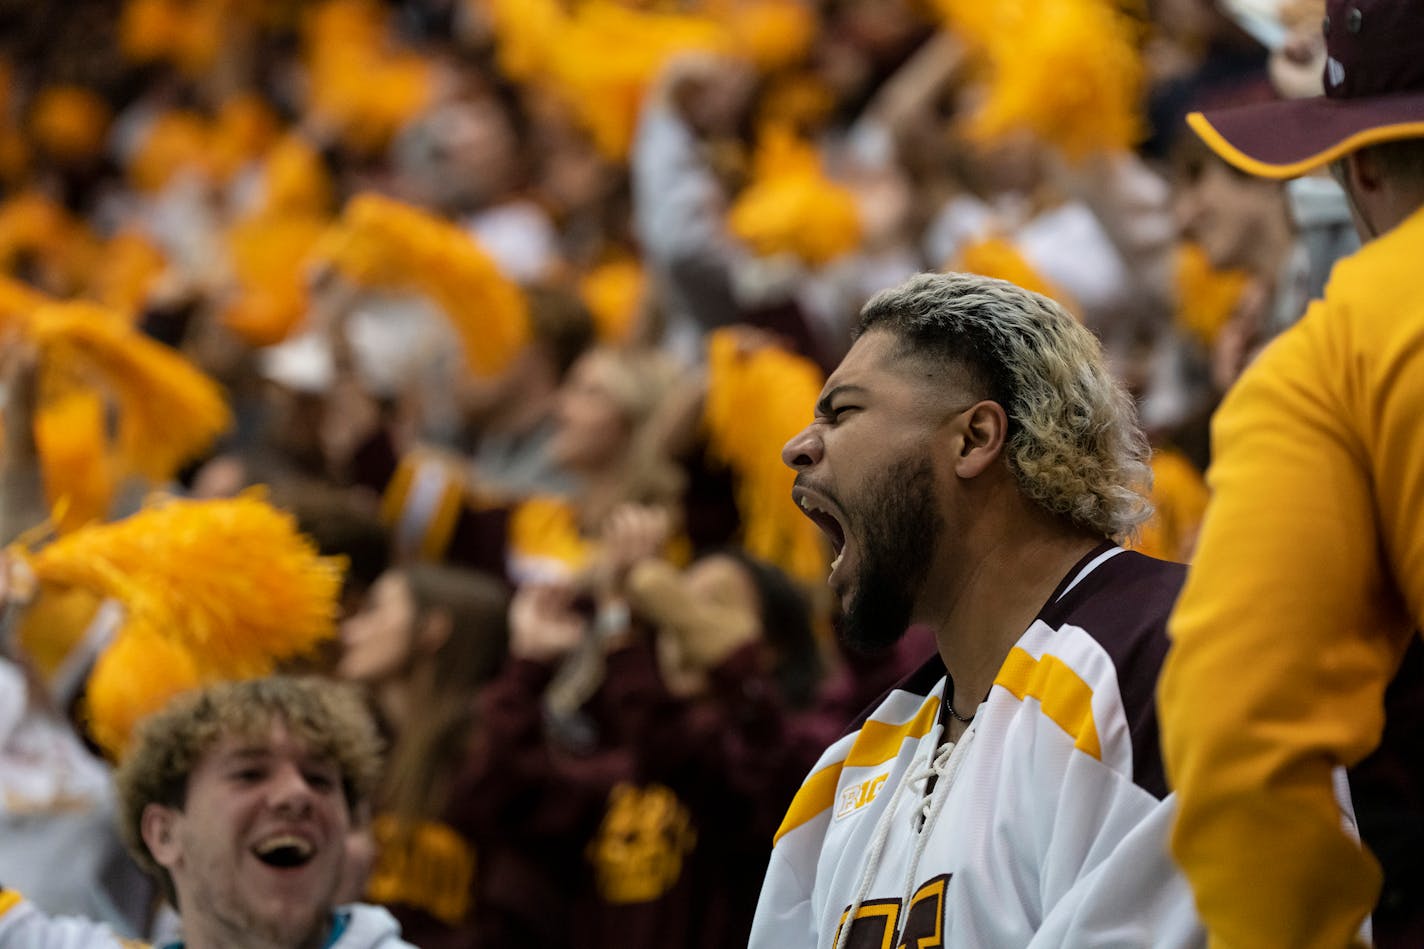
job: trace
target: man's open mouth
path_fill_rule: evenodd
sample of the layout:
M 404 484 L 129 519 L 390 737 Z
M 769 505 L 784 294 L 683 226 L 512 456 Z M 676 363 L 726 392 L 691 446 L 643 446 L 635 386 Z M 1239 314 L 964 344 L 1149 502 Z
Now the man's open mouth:
M 796 499 L 798 504 L 806 515 L 818 526 L 831 542 L 835 558 L 831 566 L 832 573 L 839 565 L 844 552 L 846 540 L 846 532 L 839 519 L 829 510 L 824 507 L 811 496 L 801 492 Z
M 303 866 L 315 856 L 315 846 L 303 837 L 287 834 L 278 834 L 264 839 L 252 848 L 253 855 L 269 866 L 286 869 Z

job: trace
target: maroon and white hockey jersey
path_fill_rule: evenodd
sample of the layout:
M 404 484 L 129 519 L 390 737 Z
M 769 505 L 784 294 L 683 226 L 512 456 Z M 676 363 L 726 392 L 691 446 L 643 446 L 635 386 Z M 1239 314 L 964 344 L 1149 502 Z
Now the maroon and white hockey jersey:
M 1085 557 L 1064 580 L 1010 652 L 986 700 L 956 744 L 943 742 L 946 674 L 938 657 L 887 695 L 860 726 L 828 748 L 794 799 L 777 837 L 753 927 L 751 949 L 798 947 L 945 947 L 1196 946 L 1204 943 L 1189 889 L 1167 851 L 1173 804 L 1162 775 L 1153 694 L 1166 645 L 1165 622 L 1185 569 L 1105 544 Z

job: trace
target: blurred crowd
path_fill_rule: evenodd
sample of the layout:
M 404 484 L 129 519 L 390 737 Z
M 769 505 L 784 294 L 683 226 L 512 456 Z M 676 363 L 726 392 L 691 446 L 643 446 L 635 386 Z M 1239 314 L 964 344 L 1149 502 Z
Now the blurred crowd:
M 1328 176 L 1282 184 L 1247 177 L 1218 160 L 1184 125 L 1191 109 L 1319 92 L 1321 2 L 1043 0 L 1018 4 L 917 0 L 13 0 L 0 3 L 0 357 L 4 443 L 0 538 L 9 547 L 0 715 L 0 879 L 48 911 L 100 918 L 128 936 L 161 937 L 173 918 L 117 840 L 108 775 L 134 722 L 186 685 L 296 666 L 361 685 L 384 732 L 386 770 L 348 845 L 344 898 L 388 906 L 416 946 L 728 946 L 744 942 L 774 832 L 806 771 L 863 708 L 935 648 L 913 633 L 887 654 L 852 654 L 836 639 L 826 539 L 793 505 L 780 446 L 802 427 L 868 296 L 922 270 L 973 270 L 1055 296 L 1097 334 L 1153 441 L 1155 515 L 1138 544 L 1163 559 L 1188 560 L 1206 499 L 1207 425 L 1221 395 L 1261 344 L 1299 317 L 1337 257 L 1356 247 L 1347 204 Z M 256 601 L 270 617 L 232 622 Z

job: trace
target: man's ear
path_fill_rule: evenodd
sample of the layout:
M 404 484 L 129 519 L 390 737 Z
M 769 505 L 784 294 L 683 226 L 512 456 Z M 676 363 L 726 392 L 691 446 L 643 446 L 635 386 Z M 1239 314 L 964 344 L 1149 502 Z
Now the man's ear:
M 1000 404 L 991 400 L 983 400 L 961 414 L 956 421 L 956 455 L 952 461 L 955 474 L 964 479 L 975 478 L 1000 459 L 1008 436 L 1008 421 L 1006 413 Z
M 1379 190 L 1383 183 L 1379 173 L 1379 168 L 1374 156 L 1367 147 L 1349 153 L 1343 158 L 1347 178 L 1350 184 L 1359 191 L 1371 193 Z
M 156 863 L 170 871 L 177 863 L 181 855 L 181 849 L 177 840 L 176 825 L 181 815 L 177 810 L 161 804 L 151 803 L 145 806 L 140 818 L 140 832 L 144 843 Z

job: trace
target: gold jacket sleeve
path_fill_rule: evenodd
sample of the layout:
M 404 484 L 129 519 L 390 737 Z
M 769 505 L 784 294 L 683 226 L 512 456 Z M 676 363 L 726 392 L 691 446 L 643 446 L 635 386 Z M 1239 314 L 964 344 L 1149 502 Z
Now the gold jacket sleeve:
M 1174 854 L 1190 879 L 1213 946 L 1347 946 L 1377 899 L 1381 880 L 1377 864 L 1345 831 L 1331 785 L 1332 767 L 1357 763 L 1378 743 L 1383 725 L 1382 696 L 1415 629 L 1424 628 L 1424 300 L 1418 289 L 1418 262 L 1424 259 L 1423 211 L 1337 266 L 1325 296 L 1299 324 L 1270 345 L 1227 398 L 1214 423 L 1210 502 L 1193 568 L 1169 626 L 1173 644 L 1159 688 L 1164 758 L 1181 806 L 1172 841 Z

